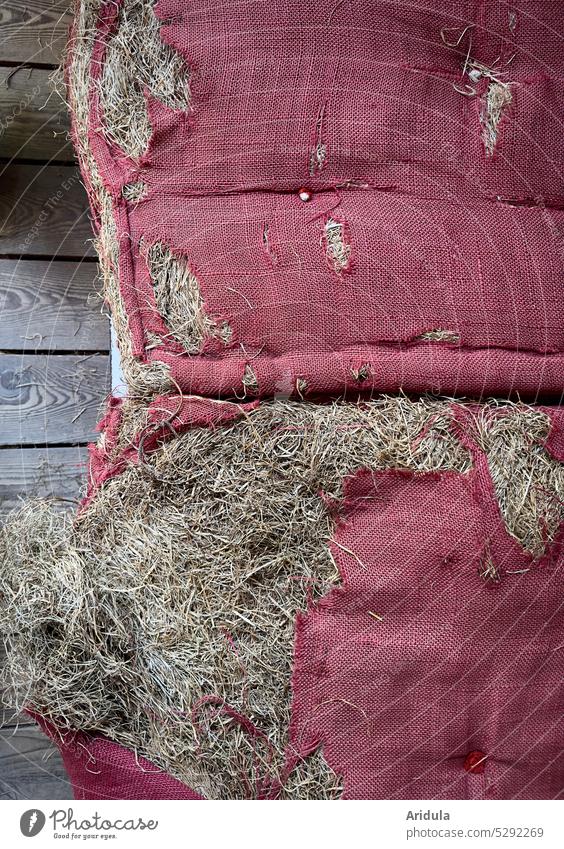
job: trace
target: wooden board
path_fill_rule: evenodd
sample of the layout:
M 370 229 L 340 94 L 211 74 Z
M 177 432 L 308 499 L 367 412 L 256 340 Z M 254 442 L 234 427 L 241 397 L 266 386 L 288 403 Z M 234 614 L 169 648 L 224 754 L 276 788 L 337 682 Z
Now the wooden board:
M 52 351 L 108 351 L 110 346 L 109 319 L 101 313 L 102 301 L 95 293 L 100 289 L 97 280 L 98 265 L 91 262 L 78 263 L 69 261 L 0 260 L 0 350 L 37 352 Z
M 70 4 L 69 0 L 3 0 L 0 17 L 0 55 L 3 61 L 27 62 L 59 64 L 66 42 L 68 28 L 72 18 L 69 10 Z
M 32 355 L 0 354 L 0 446 L 84 443 L 95 438 L 94 427 L 101 413 L 101 405 L 109 391 L 110 373 L 109 355 L 78 356 L 74 355 Z
M 0 255 L 34 255 L 54 257 L 78 257 L 95 255 L 92 243 L 93 234 L 87 209 L 87 197 L 76 166 L 54 165 L 46 166 L 11 163 L 0 168 L 0 177 L 2 188 L 0 195 Z
M 72 799 L 72 791 L 60 757 L 54 745 L 39 730 L 34 724 L 15 729 L 5 728 L 0 730 L 0 799 Z
M 0 67 L 0 110 L 1 120 L 0 155 L 4 158 L 22 158 L 26 159 L 71 161 L 75 158 L 68 138 L 69 120 L 66 107 L 49 80 L 50 71 L 42 69 Z
M 47 446 L 43 448 L 7 448 L 0 450 L 0 514 L 4 514 L 18 505 L 21 498 L 28 497 L 46 497 L 58 499 L 61 507 L 71 507 L 79 499 L 86 476 L 87 450 L 86 446 L 58 447 Z

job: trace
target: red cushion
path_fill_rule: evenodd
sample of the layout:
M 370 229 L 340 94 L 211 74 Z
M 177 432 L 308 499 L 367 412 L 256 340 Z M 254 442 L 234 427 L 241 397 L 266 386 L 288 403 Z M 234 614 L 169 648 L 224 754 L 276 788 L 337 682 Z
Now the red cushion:
M 564 58 L 556 34 L 554 5 L 537 0 L 527 4 L 527 13 L 510 20 L 505 4 L 451 3 L 435 0 L 410 4 L 285 0 L 224 6 L 214 1 L 160 0 L 155 11 L 165 22 L 161 37 L 183 56 L 191 71 L 191 113 L 174 111 L 147 95 L 153 134 L 147 153 L 137 165 L 104 141 L 98 100 L 93 90 L 90 142 L 104 181 L 113 190 L 121 242 L 120 278 L 137 355 L 142 361 L 165 360 L 181 389 L 212 396 L 242 391 L 245 366 L 252 364 L 261 395 L 290 394 L 300 378 L 311 394 L 337 393 L 360 385 L 354 375 L 363 364 L 370 368 L 361 389 L 553 398 L 561 393 L 564 344 L 561 235 L 564 225 L 564 138 L 560 130 Z M 208 315 L 231 326 L 232 336 L 227 348 L 220 339 L 207 339 L 198 355 L 184 353 L 158 314 L 146 265 L 138 250 L 141 238 L 147 244 L 160 240 L 186 258 L 200 285 Z M 511 102 L 501 118 L 493 156 L 484 147 L 480 114 L 490 79 L 484 75 L 474 82 L 462 72 L 466 53 L 510 84 Z M 348 252 L 342 269 L 328 262 L 324 230 L 329 218 L 341 225 Z M 149 186 L 146 198 L 129 205 L 120 194 L 123 185 L 140 180 Z M 112 3 L 103 7 L 101 27 L 111 32 L 117 8 Z M 95 53 L 91 75 L 99 75 L 105 49 L 101 38 Z M 420 336 L 435 329 L 449 332 L 451 341 L 427 341 Z M 321 144 L 324 151 L 321 164 L 311 157 Z M 164 346 L 154 347 L 154 334 L 165 338 Z

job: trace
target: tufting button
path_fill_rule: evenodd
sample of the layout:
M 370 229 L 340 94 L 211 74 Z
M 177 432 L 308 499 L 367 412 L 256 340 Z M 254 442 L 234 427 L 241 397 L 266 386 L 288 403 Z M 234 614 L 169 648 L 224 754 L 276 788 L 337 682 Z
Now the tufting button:
M 308 202 L 311 200 L 312 196 L 311 192 L 309 190 L 305 189 L 300 189 L 298 193 L 300 199 L 304 202 Z
M 487 755 L 480 751 L 472 751 L 465 758 L 463 766 L 466 771 L 476 774 L 481 774 L 484 772 Z

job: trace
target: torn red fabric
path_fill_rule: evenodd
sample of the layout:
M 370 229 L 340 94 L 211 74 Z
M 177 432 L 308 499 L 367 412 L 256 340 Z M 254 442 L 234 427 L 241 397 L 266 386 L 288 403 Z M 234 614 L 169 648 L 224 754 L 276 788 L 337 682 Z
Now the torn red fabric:
M 557 798 L 563 789 L 564 767 L 560 732 L 562 675 L 561 624 L 562 539 L 554 543 L 542 560 L 535 562 L 506 534 L 486 471 L 480 463 L 468 476 L 457 473 L 361 472 L 347 482 L 345 513 L 331 547 L 344 583 L 298 619 L 291 736 L 292 752 L 303 758 L 320 745 L 330 766 L 344 778 L 344 798 L 376 799 L 415 798 Z
M 134 435 L 129 445 L 119 446 L 119 439 L 124 398 L 110 397 L 106 413 L 96 428 L 104 435 L 103 441 L 89 444 L 89 467 L 87 495 L 81 505 L 83 510 L 95 493 L 104 483 L 122 472 L 128 465 L 142 461 L 143 457 L 155 450 L 164 442 L 194 427 L 204 427 L 213 428 L 234 421 L 257 406 L 258 402 L 235 403 L 193 396 L 172 395 L 158 396 L 147 406 L 145 427 Z
M 551 429 L 545 444 L 546 448 L 552 456 L 560 462 L 564 462 L 564 407 L 557 407 L 553 408 L 545 408 L 545 412 L 550 416 L 552 423 Z
M 179 800 L 198 800 L 202 798 L 186 785 L 159 769 L 146 759 L 106 738 L 91 736 L 74 732 L 61 732 L 39 715 L 31 712 L 31 716 L 37 721 L 43 732 L 49 736 L 58 747 L 73 790 L 74 798 L 80 800 L 110 799 L 117 800 L 128 799 L 143 800 L 156 799 Z
M 91 450 L 89 499 L 110 479 L 189 427 L 214 427 L 234 421 L 260 402 L 229 404 L 220 397 L 243 397 L 245 370 L 251 367 L 260 397 L 342 395 L 346 390 L 556 399 L 561 396 L 564 355 L 561 236 L 564 226 L 564 182 L 560 168 L 564 144 L 555 116 L 562 114 L 562 55 L 550 6 L 534 0 L 514 19 L 510 4 L 429 0 L 412 3 L 273 0 L 224 6 L 212 0 L 158 0 L 162 39 L 182 56 L 191 74 L 191 112 L 174 111 L 146 94 L 152 137 L 146 154 L 135 163 L 108 141 L 97 87 L 107 39 L 116 27 L 122 0 L 101 5 L 91 73 L 89 142 L 101 177 L 111 196 L 119 243 L 119 279 L 134 354 L 141 363 L 165 362 L 175 387 L 174 394 L 157 396 L 148 405 L 146 425 L 126 446 L 118 444 L 123 402 L 112 401 L 101 426 L 106 439 Z M 554 798 L 562 792 L 564 769 L 557 726 L 559 715 L 562 532 L 536 562 L 506 532 L 485 456 L 471 437 L 467 412 L 455 414 L 456 433 L 473 458 L 469 473 L 358 472 L 345 481 L 345 505 L 331 547 L 344 583 L 297 618 L 288 770 L 321 746 L 328 765 L 343 778 L 345 798 Z M 190 789 L 102 737 L 65 743 L 42 721 L 60 747 L 78 798 L 196 798 Z M 231 329 L 229 341 L 210 335 L 196 354 L 185 351 L 159 313 L 146 260 L 147 246 L 159 241 L 186 261 L 198 282 L 208 318 Z M 493 84 L 509 87 L 500 121 L 486 137 L 488 94 Z M 561 414 L 555 414 L 546 447 L 558 460 L 564 457 Z M 252 735 L 260 736 L 259 724 L 227 708 L 225 714 Z M 123 196 L 124 185 L 144 182 L 145 196 L 129 204 Z M 275 786 L 261 784 L 261 794 L 274 797 L 288 776 Z M 330 228 L 339 240 L 333 253 Z
M 161 38 L 183 57 L 190 72 L 191 112 L 174 111 L 146 94 L 153 134 L 146 154 L 135 163 L 107 141 L 95 81 L 104 62 L 104 40 L 115 26 L 121 2 L 103 5 L 99 22 L 100 36 L 92 62 L 90 143 L 104 184 L 111 191 L 120 240 L 120 282 L 136 354 L 142 362 L 165 361 L 182 390 L 215 397 L 242 391 L 245 366 L 252 362 L 261 396 L 295 392 L 298 379 L 312 395 L 339 393 L 347 389 L 535 397 L 560 397 L 564 359 L 561 232 L 564 225 L 563 140 L 556 117 L 562 113 L 563 56 L 554 25 L 554 7 L 532 0 L 522 15 L 507 4 L 420 2 L 406 7 L 387 3 L 270 1 L 267 6 L 249 1 L 225 8 L 212 1 L 159 0 L 155 13 L 162 19 Z M 198 281 L 208 316 L 231 326 L 231 340 L 206 339 L 199 354 L 185 353 L 159 315 L 140 241 L 146 245 L 160 241 L 185 258 Z M 494 150 L 489 152 L 485 139 L 489 90 L 493 84 L 507 86 L 504 111 L 496 125 Z M 327 252 L 325 228 L 331 219 L 341 224 L 347 262 L 337 271 Z M 124 184 L 145 182 L 147 194 L 131 205 L 121 196 Z M 361 387 L 353 373 L 364 363 L 370 368 Z M 445 341 L 420 338 L 434 330 L 451 334 Z

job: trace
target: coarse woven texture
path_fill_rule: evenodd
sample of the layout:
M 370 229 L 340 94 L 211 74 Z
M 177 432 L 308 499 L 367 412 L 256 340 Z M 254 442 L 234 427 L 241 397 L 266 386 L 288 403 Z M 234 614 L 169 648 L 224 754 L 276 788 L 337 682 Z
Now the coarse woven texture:
M 111 217 L 102 224 L 113 244 L 110 304 L 125 316 L 118 329 L 120 345 L 137 364 L 139 384 L 157 392 L 171 386 L 211 397 L 239 395 L 313 397 L 350 391 L 431 391 L 454 395 L 560 398 L 564 355 L 561 236 L 564 219 L 561 44 L 564 12 L 537 0 L 517 10 L 503 3 L 421 1 L 401 7 L 382 0 L 365 6 L 335 0 L 246 2 L 227 7 L 210 0 L 194 4 L 179 0 L 119 0 L 115 3 L 79 0 L 81 13 L 70 53 L 68 78 L 83 171 L 91 185 L 94 205 L 105 194 Z M 154 244 L 176 257 L 165 298 L 145 259 Z M 206 323 L 229 332 L 201 334 Z M 363 366 L 369 376 L 361 383 L 354 377 Z M 181 315 L 187 301 L 198 308 Z
M 563 467 L 545 449 L 561 423 L 547 411 L 512 405 L 467 405 L 393 398 L 358 404 L 279 401 L 241 404 L 165 395 L 148 408 L 130 400 L 111 403 L 102 440 L 93 455 L 90 496 L 72 525 L 45 507 L 29 504 L 1 529 L 0 628 L 8 648 L 3 679 L 19 706 L 30 706 L 64 734 L 58 740 L 67 759 L 83 758 L 75 767 L 84 794 L 90 757 L 97 758 L 100 736 L 124 746 L 206 798 L 334 798 L 342 794 L 372 793 L 373 784 L 356 784 L 333 754 L 333 733 L 324 734 L 321 752 L 304 730 L 303 658 L 318 651 L 319 637 L 301 639 L 303 623 L 341 581 L 336 564 L 341 567 L 347 599 L 351 593 L 345 568 L 357 565 L 364 572 L 373 536 L 355 535 L 350 490 L 357 480 L 377 480 L 383 469 L 414 476 L 415 517 L 430 508 L 459 526 L 460 538 L 448 532 L 440 545 L 430 520 L 429 543 L 407 559 L 424 583 L 431 551 L 454 557 L 448 579 L 436 586 L 436 605 L 430 608 L 436 631 L 461 599 L 471 578 L 481 587 L 510 587 L 512 581 L 550 583 L 552 565 L 542 564 L 557 551 L 564 493 Z M 379 657 L 394 687 L 405 684 L 386 640 L 363 642 L 362 664 Z M 389 539 L 378 555 L 380 582 L 387 573 L 387 547 L 402 531 L 393 509 L 382 519 Z M 414 722 L 396 742 L 398 759 L 421 731 Z M 294 674 L 295 705 L 291 712 L 295 622 L 300 610 L 297 664 Z M 391 606 L 371 599 L 370 612 L 387 621 Z M 518 452 L 522 457 L 510 482 L 500 472 Z M 366 613 L 364 591 L 351 590 L 369 624 L 381 624 Z M 67 731 L 82 731 L 81 748 L 69 751 Z M 419 480 L 432 480 L 440 496 L 423 488 L 424 499 L 416 495 Z M 380 497 L 368 488 L 365 509 L 379 511 Z M 540 669 L 551 642 L 533 646 Z M 512 770 L 502 795 L 521 785 Z M 458 668 L 453 661 L 443 674 L 454 685 Z M 467 495 L 473 504 L 471 515 L 458 508 Z M 330 690 L 332 686 L 316 657 L 314 666 Z M 416 620 L 404 619 L 418 645 Z M 496 678 L 491 690 L 502 700 L 505 692 Z M 463 797 L 472 791 L 458 784 L 452 793 Z M 469 725 L 481 717 L 470 708 L 466 718 Z M 544 721 L 553 721 L 550 703 Z M 541 612 L 530 621 L 545 623 Z M 512 545 L 513 563 L 504 555 Z

